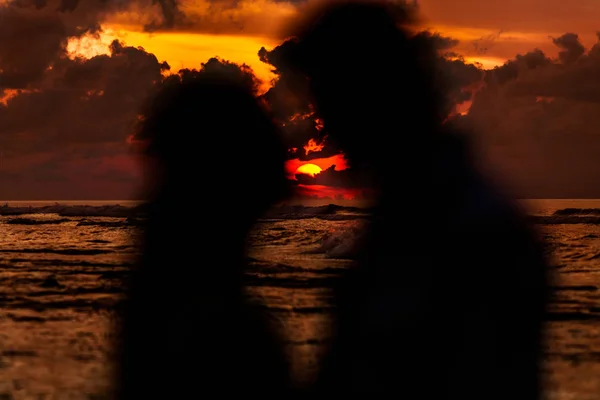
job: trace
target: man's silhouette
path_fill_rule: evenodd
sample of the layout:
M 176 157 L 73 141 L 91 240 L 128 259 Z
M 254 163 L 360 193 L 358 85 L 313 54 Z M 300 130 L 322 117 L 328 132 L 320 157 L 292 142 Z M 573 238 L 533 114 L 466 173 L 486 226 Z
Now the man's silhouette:
M 245 298 L 242 279 L 246 262 L 245 249 L 247 232 L 265 210 L 288 192 L 284 169 L 285 152 L 276 129 L 249 88 L 218 74 L 200 74 L 194 78 L 168 85 L 156 96 L 142 125 L 141 136 L 149 141 L 147 156 L 154 160 L 153 194 L 148 204 L 148 221 L 144 231 L 143 255 L 130 280 L 128 296 L 123 308 L 121 336 L 119 346 L 117 399 L 187 399 L 207 396 L 230 397 L 244 392 L 244 396 L 282 397 L 287 387 L 288 368 L 280 346 L 263 314 Z
M 289 66 L 305 74 L 314 97 L 315 109 L 324 122 L 324 132 L 344 150 L 353 169 L 370 171 L 372 184 L 381 195 L 356 267 L 336 288 L 337 311 L 331 349 L 324 361 L 321 376 L 314 390 L 330 395 L 394 395 L 426 399 L 448 398 L 473 399 L 540 399 L 540 365 L 547 284 L 545 259 L 535 236 L 525 223 L 517 206 L 498 193 L 475 169 L 461 134 L 444 122 L 443 87 L 435 72 L 435 49 L 411 34 L 409 26 L 414 22 L 410 10 L 373 1 L 369 2 L 332 2 L 308 14 L 294 30 L 295 45 L 287 51 Z

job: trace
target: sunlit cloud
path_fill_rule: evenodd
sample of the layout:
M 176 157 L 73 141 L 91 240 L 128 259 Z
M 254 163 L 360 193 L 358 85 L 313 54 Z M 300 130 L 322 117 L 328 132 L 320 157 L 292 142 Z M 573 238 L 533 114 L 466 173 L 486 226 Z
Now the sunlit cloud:
M 97 35 L 89 34 L 79 37 L 74 37 L 70 38 L 67 44 L 67 53 L 72 58 L 82 57 L 88 59 L 100 55 L 106 55 L 110 54 L 109 44 L 114 40 L 122 38 L 124 35 L 117 32 L 112 29 L 108 28 L 102 33 Z
M 7 105 L 9 100 L 16 97 L 17 96 L 23 91 L 19 90 L 11 89 L 6 89 L 2 92 L 0 92 L 0 104 L 2 104 Z
M 275 77 L 269 66 L 258 59 L 258 50 L 262 47 L 275 47 L 279 42 L 275 39 L 263 37 L 188 33 L 164 32 L 150 34 L 137 31 L 128 31 L 119 27 L 109 27 L 106 34 L 106 38 L 101 39 L 103 44 L 117 37 L 127 44 L 135 47 L 140 46 L 149 52 L 155 54 L 158 59 L 167 61 L 174 72 L 184 68 L 197 68 L 209 59 L 217 56 L 222 59 L 239 64 L 245 64 L 251 67 L 258 78 L 263 81 L 263 90 L 267 88 Z
M 314 139 L 310 139 L 306 145 L 304 146 L 305 154 L 307 155 L 312 152 L 319 152 L 323 150 L 325 146 L 325 144 L 323 141 L 319 143 Z

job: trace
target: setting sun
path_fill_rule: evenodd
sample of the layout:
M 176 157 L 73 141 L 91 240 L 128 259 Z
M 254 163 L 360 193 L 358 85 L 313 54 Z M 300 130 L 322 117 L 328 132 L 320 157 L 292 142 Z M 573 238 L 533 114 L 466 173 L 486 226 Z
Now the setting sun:
M 322 169 L 318 166 L 314 164 L 303 164 L 305 165 L 301 165 L 296 171 L 296 174 L 305 174 L 314 177 L 318 174 L 322 172 Z

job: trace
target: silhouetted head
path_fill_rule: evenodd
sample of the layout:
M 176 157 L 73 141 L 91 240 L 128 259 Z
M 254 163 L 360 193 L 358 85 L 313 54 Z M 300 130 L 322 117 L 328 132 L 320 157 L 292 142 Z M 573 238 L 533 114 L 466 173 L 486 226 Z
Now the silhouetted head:
M 323 118 L 326 131 L 343 148 L 352 163 L 364 161 L 371 163 L 382 157 L 386 151 L 397 150 L 400 145 L 408 152 L 416 145 L 440 122 L 438 98 L 434 80 L 434 68 L 435 50 L 425 43 L 419 43 L 413 39 L 409 26 L 415 22 L 413 9 L 376 0 L 372 1 L 331 1 L 307 14 L 291 34 L 296 40 L 296 44 L 287 54 L 289 67 L 303 73 L 308 77 L 317 113 Z
M 167 85 L 153 99 L 141 125 L 140 137 L 150 141 L 146 153 L 158 163 L 157 174 L 154 178 L 155 192 L 161 202 L 168 202 L 182 205 L 211 207 L 197 210 L 208 218 L 214 215 L 237 222 L 251 221 L 272 204 L 287 194 L 288 186 L 284 171 L 285 151 L 278 130 L 250 88 L 223 75 L 215 74 L 200 75 L 196 78 Z

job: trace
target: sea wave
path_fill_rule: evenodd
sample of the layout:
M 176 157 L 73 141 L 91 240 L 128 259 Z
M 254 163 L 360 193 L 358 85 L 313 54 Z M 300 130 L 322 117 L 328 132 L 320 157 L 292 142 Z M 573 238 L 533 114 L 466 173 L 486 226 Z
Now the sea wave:
M 17 216 L 41 214 L 47 214 L 56 215 L 60 217 L 114 217 L 118 218 L 137 217 L 143 217 L 146 213 L 146 206 L 142 204 L 134 207 L 129 207 L 121 205 L 105 205 L 101 206 L 83 205 L 65 205 L 57 203 L 53 205 L 34 207 L 30 206 L 26 207 L 10 206 L 8 203 L 0 207 L 0 216 Z
M 111 205 L 67 205 L 56 203 L 57 204 L 35 207 L 30 206 L 25 207 L 5 205 L 0 208 L 0 216 L 7 217 L 16 217 L 11 219 L 5 219 L 3 223 L 27 225 L 42 225 L 67 223 L 73 221 L 68 217 L 85 217 L 89 218 L 98 217 L 108 217 L 124 219 L 123 224 L 130 226 L 139 226 L 141 221 L 147 214 L 147 205 L 143 203 L 137 206 Z M 272 208 L 262 216 L 262 220 L 288 220 L 313 218 L 333 221 L 356 220 L 369 219 L 373 209 L 355 207 L 341 206 L 332 204 L 321 206 L 288 205 L 284 204 Z M 600 224 L 600 208 L 565 208 L 554 211 L 551 215 L 529 215 L 530 220 L 537 224 Z M 122 223 L 117 221 L 112 222 L 108 221 L 78 220 L 77 223 L 81 225 L 113 225 Z M 47 219 L 29 218 L 39 214 L 54 215 L 55 219 Z
M 355 259 L 358 254 L 358 249 L 366 231 L 363 226 L 358 225 L 347 229 L 336 231 L 324 238 L 320 246 L 311 252 L 322 254 L 329 258 L 344 259 Z
M 554 212 L 554 215 L 577 215 L 581 216 L 588 215 L 596 215 L 600 216 L 600 208 L 563 208 L 565 209 L 561 209 Z
M 547 225 L 562 224 L 600 224 L 600 208 L 565 208 L 557 210 L 550 215 L 534 215 L 530 216 L 533 222 L 537 224 Z
M 0 207 L 0 216 L 17 217 L 27 215 L 46 214 L 61 217 L 104 217 L 127 218 L 139 218 L 147 216 L 147 205 L 143 203 L 137 206 L 109 205 L 67 205 L 56 203 L 57 204 L 36 207 L 32 206 L 23 207 L 6 204 Z M 294 219 L 317 218 L 333 220 L 342 220 L 363 218 L 369 215 L 370 209 L 340 206 L 331 204 L 324 206 L 280 205 L 269 210 L 262 218 L 267 219 Z M 58 220 L 34 221 L 22 219 L 10 223 L 33 224 L 31 225 L 69 222 L 64 219 Z
M 17 217 L 15 218 L 9 218 L 2 221 L 6 224 L 13 225 L 36 225 L 34 226 L 43 225 L 56 225 L 68 223 L 74 223 L 78 226 L 94 226 L 112 228 L 137 227 L 142 226 L 143 222 L 144 222 L 142 218 L 134 218 L 130 217 L 120 218 L 114 218 L 117 220 L 95 220 L 86 218 L 80 219 L 58 218 L 29 218 Z
M 266 219 L 306 219 L 313 218 L 331 220 L 351 220 L 368 218 L 371 213 L 371 209 L 365 208 L 352 207 L 329 204 L 330 205 L 318 206 L 286 205 L 281 205 L 270 209 L 263 217 Z
M 365 227 L 366 220 L 349 228 L 333 232 L 323 238 L 321 245 L 316 249 L 311 252 L 315 253 L 322 254 L 329 258 L 346 259 L 356 259 L 357 252 L 364 237 Z M 556 225 L 563 224 L 567 225 L 580 224 L 589 224 L 600 225 L 600 209 L 585 209 L 568 208 L 556 210 L 553 214 L 544 216 L 536 215 L 527 216 L 536 224 L 541 225 Z M 367 218 L 369 214 L 363 211 L 359 218 Z M 309 212 L 304 211 L 304 215 L 310 215 L 310 209 Z

